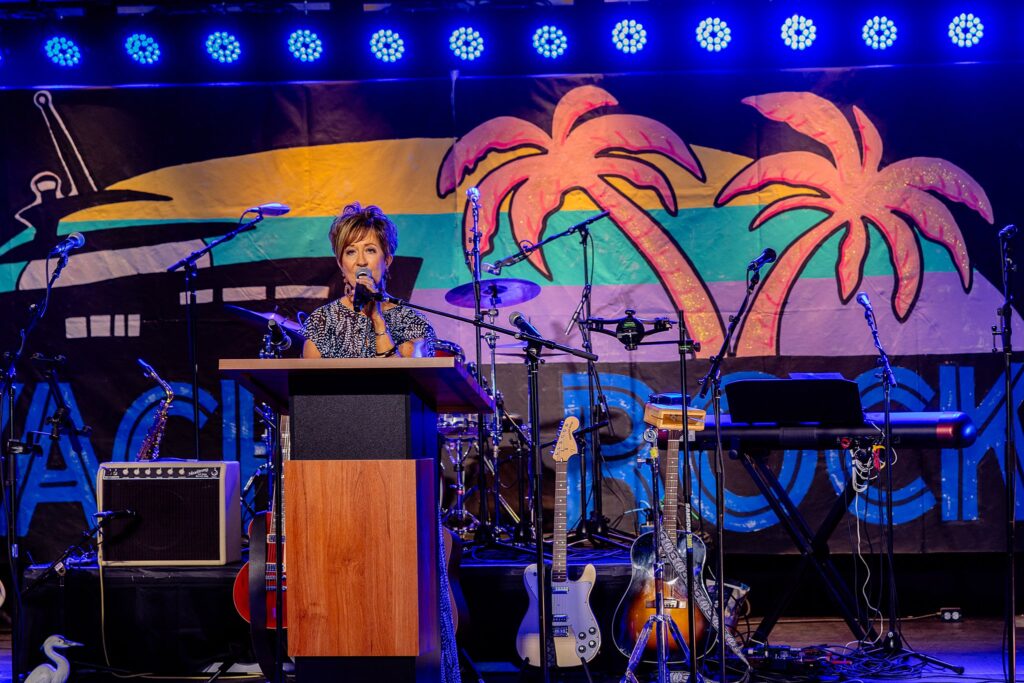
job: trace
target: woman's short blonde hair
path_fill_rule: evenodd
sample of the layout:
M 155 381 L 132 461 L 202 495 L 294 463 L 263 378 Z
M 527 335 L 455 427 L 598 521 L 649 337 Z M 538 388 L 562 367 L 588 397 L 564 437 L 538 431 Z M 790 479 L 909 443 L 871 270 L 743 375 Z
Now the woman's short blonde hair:
M 349 245 L 362 239 L 369 234 L 375 235 L 382 248 L 386 262 L 391 259 L 398 250 L 398 231 L 394 223 L 379 207 L 372 205 L 363 207 L 357 201 L 344 207 L 342 213 L 334 219 L 329 232 L 329 237 L 336 259 L 340 261 L 345 248 Z

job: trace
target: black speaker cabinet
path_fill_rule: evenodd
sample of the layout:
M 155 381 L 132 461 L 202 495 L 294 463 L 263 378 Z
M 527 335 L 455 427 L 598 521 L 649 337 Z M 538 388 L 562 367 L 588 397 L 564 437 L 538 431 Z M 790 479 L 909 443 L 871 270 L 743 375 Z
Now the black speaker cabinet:
M 105 566 L 184 566 L 223 565 L 240 559 L 240 536 L 239 462 L 158 460 L 148 462 L 102 463 L 97 474 L 97 494 L 99 510 L 114 513 L 103 526 L 98 561 Z

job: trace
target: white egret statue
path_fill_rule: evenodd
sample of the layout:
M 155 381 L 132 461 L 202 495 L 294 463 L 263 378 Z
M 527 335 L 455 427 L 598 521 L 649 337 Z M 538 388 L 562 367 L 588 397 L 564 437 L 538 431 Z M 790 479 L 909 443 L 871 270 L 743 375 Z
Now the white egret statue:
M 23 683 L 66 683 L 70 673 L 70 666 L 68 660 L 56 650 L 71 647 L 82 646 L 82 644 L 70 640 L 60 635 L 55 634 L 48 637 L 44 642 L 42 649 L 48 658 L 55 663 L 56 667 L 45 663 L 38 666 L 30 673 Z

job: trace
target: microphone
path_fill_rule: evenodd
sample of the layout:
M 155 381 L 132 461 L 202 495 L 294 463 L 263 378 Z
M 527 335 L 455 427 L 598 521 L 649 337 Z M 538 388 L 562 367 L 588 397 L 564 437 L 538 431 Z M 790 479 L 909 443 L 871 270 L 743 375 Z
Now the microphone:
M 866 313 L 873 314 L 873 310 L 868 296 L 865 292 L 860 292 L 856 297 L 856 301 L 865 308 Z
M 263 204 L 247 209 L 246 213 L 257 213 L 263 216 L 270 216 L 272 217 L 285 215 L 291 211 L 290 206 L 280 203 L 272 202 Z
M 503 268 L 513 265 L 528 258 L 529 254 L 521 251 L 513 255 L 497 261 L 492 264 L 482 263 L 482 269 L 491 274 L 498 276 Z
M 374 298 L 373 294 L 363 285 L 358 282 L 359 277 L 364 276 L 372 277 L 372 271 L 368 268 L 362 267 L 357 269 L 356 274 L 356 283 L 353 295 L 353 306 L 354 310 L 359 311 Z
M 543 339 L 543 337 L 535 327 L 519 312 L 512 312 L 509 317 L 509 322 L 524 334 L 538 338 Z
M 476 206 L 478 206 L 480 197 L 480 190 L 476 187 L 469 187 L 466 192 L 468 199 Z
M 98 520 L 111 520 L 121 518 L 133 518 L 137 517 L 136 511 L 127 509 L 121 510 L 114 510 L 100 511 L 93 514 L 93 517 Z
M 757 271 L 766 264 L 775 262 L 777 256 L 776 251 L 769 247 L 763 250 L 762 253 L 748 264 L 748 271 Z
M 268 320 L 268 326 L 270 337 L 270 343 L 280 351 L 285 351 L 291 348 L 292 340 L 290 335 L 286 334 L 280 324 L 272 318 Z
M 1000 230 L 998 234 L 999 238 L 1004 239 L 1009 239 L 1015 236 L 1017 232 L 1017 228 L 1014 224 L 1010 224 Z
M 63 256 L 75 249 L 81 248 L 85 243 L 85 238 L 80 232 L 74 232 L 69 235 L 51 250 L 50 256 Z

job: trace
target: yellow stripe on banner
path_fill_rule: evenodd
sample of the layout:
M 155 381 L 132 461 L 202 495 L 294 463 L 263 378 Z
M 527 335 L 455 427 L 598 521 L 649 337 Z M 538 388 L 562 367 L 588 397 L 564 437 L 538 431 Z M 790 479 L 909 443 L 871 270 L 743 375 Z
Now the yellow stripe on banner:
M 275 200 L 291 205 L 293 217 L 335 216 L 346 203 L 353 201 L 378 205 L 392 215 L 460 213 L 465 201 L 465 188 L 472 186 L 494 168 L 519 156 L 536 152 L 525 150 L 489 155 L 461 185 L 459 191 L 444 198 L 437 197 L 436 185 L 439 166 L 452 141 L 448 139 L 413 138 L 290 148 L 196 162 L 159 169 L 114 184 L 109 189 L 128 189 L 172 196 L 169 202 L 136 201 L 92 207 L 67 217 L 63 223 L 129 220 L 234 220 L 246 207 Z M 676 164 L 657 154 L 636 155 L 661 169 L 675 190 L 680 208 L 710 208 L 720 188 L 752 160 L 742 156 L 703 147 L 693 147 L 708 176 L 708 183 L 701 183 Z M 614 178 L 610 181 L 645 209 L 662 209 L 656 193 L 638 189 Z M 767 203 L 792 193 L 792 189 L 780 189 L 736 199 L 730 206 Z M 591 210 L 595 205 L 580 191 L 567 195 L 563 210 Z

